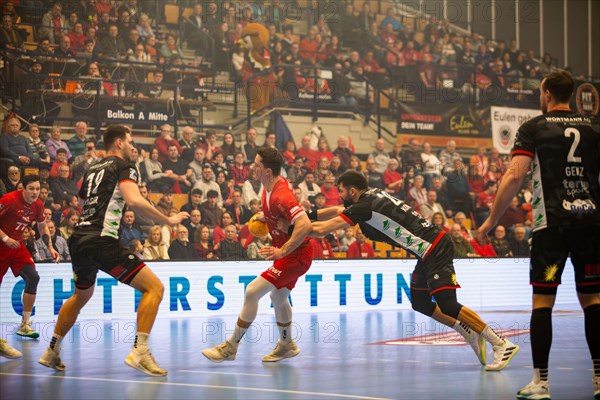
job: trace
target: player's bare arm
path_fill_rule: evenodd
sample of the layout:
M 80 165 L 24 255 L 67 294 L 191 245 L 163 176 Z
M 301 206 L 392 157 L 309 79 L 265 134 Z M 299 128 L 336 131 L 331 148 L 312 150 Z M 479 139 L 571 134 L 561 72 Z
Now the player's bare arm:
M 493 227 L 497 225 L 499 219 L 504 214 L 512 199 L 516 194 L 521 186 L 526 174 L 529 172 L 532 160 L 528 155 L 514 155 L 506 173 L 502 179 L 492 208 L 489 216 L 477 231 L 476 236 L 477 240 L 482 243 L 487 241 L 487 234 Z
M 267 255 L 266 260 L 274 260 L 282 258 L 294 251 L 304 240 L 308 236 L 312 229 L 311 223 L 307 215 L 302 215 L 294 222 L 294 230 L 288 241 L 280 248 L 270 246 L 266 246 L 259 250 L 260 255 Z
M 339 229 L 344 229 L 350 226 L 350 224 L 340 216 L 338 216 L 331 219 L 324 221 L 317 221 L 312 223 L 312 231 L 309 237 L 317 237 L 317 238 L 326 236 L 326 235 Z
M 128 207 L 132 209 L 137 213 L 145 217 L 153 220 L 162 224 L 168 224 L 175 227 L 190 216 L 187 212 L 181 212 L 171 217 L 167 217 L 148 203 L 141 195 L 138 187 L 136 183 L 132 181 L 124 181 L 118 184 Z
M 316 210 L 316 217 L 317 215 L 316 221 L 322 221 L 329 220 L 338 216 L 345 210 L 345 208 L 341 206 L 331 206 L 333 207 L 329 207 L 318 210 Z
M 0 236 L 7 246 L 14 249 L 19 247 L 20 245 L 20 243 L 12 238 L 3 231 L 0 228 Z

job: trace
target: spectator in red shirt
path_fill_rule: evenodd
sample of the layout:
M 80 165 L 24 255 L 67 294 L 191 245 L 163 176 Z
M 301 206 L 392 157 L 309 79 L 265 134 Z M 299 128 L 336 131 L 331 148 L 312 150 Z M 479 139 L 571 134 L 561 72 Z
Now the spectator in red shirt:
M 173 136 L 173 128 L 168 124 L 164 124 L 161 128 L 161 136 L 154 141 L 154 147 L 158 150 L 159 154 L 158 161 L 162 163 L 169 158 L 168 147 L 172 145 L 177 147 L 178 153 L 181 154 L 183 150 L 181 146 L 177 140 Z
M 311 27 L 307 36 L 303 39 L 301 41 L 299 46 L 300 50 L 300 56 L 303 58 L 308 59 L 314 62 L 316 60 L 319 44 L 316 39 L 316 36 L 318 32 L 318 28 L 314 26 Z
M 493 205 L 498 187 L 497 181 L 488 181 L 485 185 L 485 190 L 477 194 L 475 208 L 475 216 L 477 224 L 480 225 L 488 216 L 492 205 Z
M 333 258 L 333 250 L 331 245 L 326 238 L 311 238 L 310 242 L 313 249 L 313 259 L 328 259 Z
M 302 147 L 297 150 L 297 154 L 305 159 L 305 167 L 311 171 L 315 171 L 318 166 L 319 155 L 317 151 L 311 149 L 310 144 L 311 137 L 309 135 L 305 135 L 302 139 Z
M 375 258 L 375 254 L 371 244 L 366 242 L 366 237 L 359 228 L 356 232 L 356 241 L 351 244 L 348 248 L 347 253 L 347 258 Z
M 406 47 L 404 51 L 404 58 L 406 62 L 406 65 L 415 65 L 420 61 L 421 57 L 421 55 L 419 51 L 417 51 L 414 47 L 414 41 L 410 40 L 406 43 Z
M 332 173 L 326 177 L 324 184 L 321 187 L 321 192 L 325 197 L 325 207 L 336 206 L 340 205 L 342 202 L 336 185 L 335 184 L 335 178 Z

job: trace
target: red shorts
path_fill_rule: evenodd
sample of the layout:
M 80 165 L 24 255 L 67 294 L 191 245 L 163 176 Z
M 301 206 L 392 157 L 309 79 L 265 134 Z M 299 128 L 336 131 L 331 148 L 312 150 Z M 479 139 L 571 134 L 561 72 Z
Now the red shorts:
M 35 266 L 33 258 L 23 243 L 22 242 L 20 247 L 15 249 L 4 246 L 0 249 L 0 284 L 9 267 L 10 267 L 15 277 L 19 276 L 21 269 L 26 265 L 30 264 Z
M 274 285 L 278 289 L 285 287 L 291 290 L 295 287 L 297 280 L 308 271 L 312 263 L 313 257 L 313 250 L 309 241 L 305 241 L 302 245 L 289 255 L 274 262 L 275 263 L 260 275 Z

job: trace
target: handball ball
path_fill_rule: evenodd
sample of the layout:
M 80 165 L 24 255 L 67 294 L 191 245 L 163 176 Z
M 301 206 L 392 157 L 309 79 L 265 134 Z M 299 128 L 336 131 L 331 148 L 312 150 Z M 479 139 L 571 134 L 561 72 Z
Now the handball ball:
M 248 223 L 248 227 L 250 232 L 253 236 L 266 236 L 268 233 L 268 227 L 266 223 L 257 219 L 257 215 L 255 214 L 256 215 L 252 216 Z

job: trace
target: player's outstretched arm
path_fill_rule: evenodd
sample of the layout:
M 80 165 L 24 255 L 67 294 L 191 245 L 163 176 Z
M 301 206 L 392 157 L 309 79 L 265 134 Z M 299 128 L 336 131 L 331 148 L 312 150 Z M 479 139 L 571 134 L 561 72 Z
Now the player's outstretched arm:
M 312 237 L 323 237 L 330 233 L 335 231 L 339 229 L 344 229 L 347 227 L 351 226 L 346 220 L 339 216 L 330 219 L 325 221 L 318 221 L 312 223 L 312 231 L 310 235 Z
M 181 212 L 171 217 L 167 217 L 155 208 L 146 200 L 140 194 L 139 189 L 136 183 L 132 181 L 124 181 L 119 184 L 119 188 L 128 207 L 132 209 L 137 213 L 146 218 L 157 222 L 161 224 L 168 224 L 173 226 L 177 225 L 190 216 L 187 212 Z
M 331 219 L 336 217 L 342 213 L 346 209 L 341 206 L 333 206 L 313 211 L 313 216 L 309 215 L 310 219 L 314 221 L 323 221 Z
M 308 236 L 312 229 L 311 223 L 307 215 L 303 214 L 294 222 L 294 229 L 288 241 L 279 248 L 271 246 L 265 246 L 259 250 L 259 254 L 266 256 L 266 260 L 279 259 L 284 257 L 294 251 L 304 240 Z
M 514 155 L 506 173 L 502 179 L 496 197 L 488 218 L 486 220 L 477 231 L 477 240 L 485 243 L 487 234 L 493 227 L 497 225 L 498 221 L 505 211 L 520 188 L 527 173 L 529 172 L 532 160 L 531 157 L 524 155 Z

